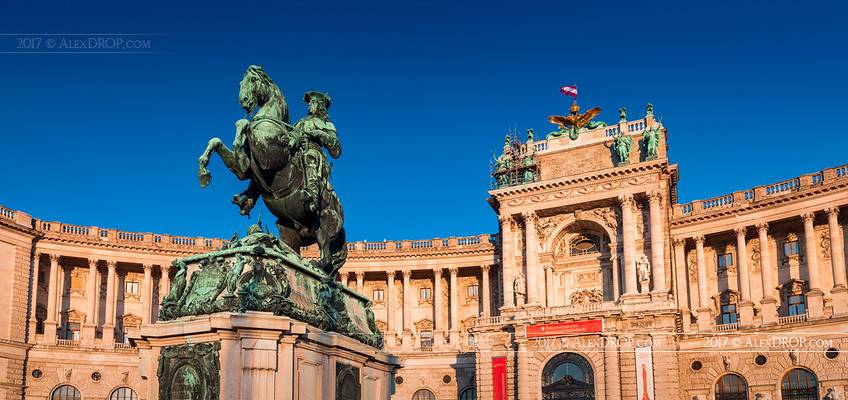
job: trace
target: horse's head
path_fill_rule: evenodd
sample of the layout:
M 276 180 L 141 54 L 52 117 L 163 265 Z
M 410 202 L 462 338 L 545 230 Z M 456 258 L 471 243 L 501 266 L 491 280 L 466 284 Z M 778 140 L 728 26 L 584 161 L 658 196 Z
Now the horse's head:
M 251 65 L 247 69 L 239 85 L 239 102 L 241 106 L 247 113 L 251 113 L 255 108 L 264 106 L 275 94 L 279 93 L 279 90 L 268 75 L 261 66 Z

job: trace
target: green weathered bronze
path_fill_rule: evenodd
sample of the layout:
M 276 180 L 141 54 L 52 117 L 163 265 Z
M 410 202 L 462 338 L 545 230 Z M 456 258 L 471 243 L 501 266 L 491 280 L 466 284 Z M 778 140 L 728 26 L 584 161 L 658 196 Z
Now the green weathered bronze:
M 322 147 L 334 158 L 341 156 L 341 146 L 334 127 L 327 114 L 332 100 L 326 94 L 312 91 L 304 94 L 304 100 L 308 105 L 308 114 L 294 125 L 290 125 L 288 105 L 278 86 L 260 66 L 249 66 L 240 84 L 239 99 L 241 107 L 247 112 L 247 117 L 237 121 L 234 141 L 231 150 L 218 137 L 211 139 L 199 159 L 199 181 L 203 188 L 211 182 L 211 175 L 207 167 L 212 153 L 218 153 L 227 168 L 241 180 L 249 180 L 249 185 L 245 191 L 233 197 L 233 203 L 239 206 L 241 214 L 248 215 L 260 197 L 275 217 L 282 241 L 297 253 L 301 247 L 317 243 L 321 255 L 312 262 L 329 276 L 334 276 L 344 263 L 347 256 L 342 206 L 329 180 L 330 170 Z
M 646 130 L 643 135 L 643 139 L 645 144 L 646 152 L 645 154 L 646 160 L 653 160 L 657 159 L 658 155 L 658 150 L 661 139 L 661 132 L 660 128 L 655 126 L 655 127 Z
M 159 400 L 218 400 L 220 396 L 220 369 L 219 352 L 221 347 L 220 342 L 211 342 L 162 347 L 157 372 L 159 387 Z
M 614 137 L 612 148 L 615 152 L 617 156 L 618 161 L 616 165 L 624 165 L 630 163 L 630 155 L 633 143 L 633 140 L 631 136 L 624 134 L 620 134 Z

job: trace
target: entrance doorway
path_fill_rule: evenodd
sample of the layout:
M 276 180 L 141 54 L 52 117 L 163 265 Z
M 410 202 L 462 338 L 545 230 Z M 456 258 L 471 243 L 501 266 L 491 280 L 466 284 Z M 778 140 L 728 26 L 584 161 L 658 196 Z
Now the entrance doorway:
M 574 353 L 562 353 L 551 359 L 544 367 L 542 378 L 542 400 L 561 400 L 565 399 L 572 400 L 595 400 L 594 377 L 593 370 L 589 362 L 583 357 Z

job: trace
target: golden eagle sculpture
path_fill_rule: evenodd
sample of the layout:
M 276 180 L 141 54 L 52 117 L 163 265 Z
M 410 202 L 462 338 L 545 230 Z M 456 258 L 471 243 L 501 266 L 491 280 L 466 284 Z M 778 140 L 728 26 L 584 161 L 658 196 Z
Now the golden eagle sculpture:
M 559 130 L 549 133 L 548 138 L 561 136 L 567 133 L 572 140 L 577 140 L 581 128 L 593 129 L 599 127 L 608 125 L 600 121 L 590 121 L 601 112 L 600 107 L 595 107 L 581 114 L 580 109 L 576 101 L 571 105 L 569 115 L 565 116 L 561 116 L 555 115 L 548 118 L 549 122 L 560 126 Z

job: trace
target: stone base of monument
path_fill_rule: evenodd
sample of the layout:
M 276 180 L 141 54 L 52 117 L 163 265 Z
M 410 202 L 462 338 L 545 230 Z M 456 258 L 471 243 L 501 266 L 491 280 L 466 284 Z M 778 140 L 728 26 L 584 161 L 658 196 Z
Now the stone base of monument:
M 139 349 L 141 376 L 147 380 L 149 397 L 164 400 L 192 399 L 197 400 L 251 400 L 276 399 L 299 400 L 334 399 L 389 399 L 394 390 L 393 373 L 398 366 L 397 358 L 342 334 L 324 331 L 286 316 L 279 316 L 272 313 L 248 311 L 244 313 L 221 312 L 207 315 L 186 317 L 144 326 L 130 336 Z

